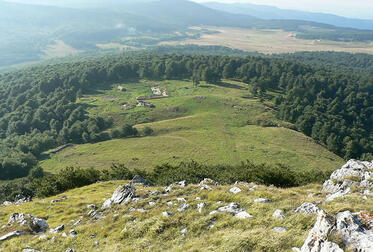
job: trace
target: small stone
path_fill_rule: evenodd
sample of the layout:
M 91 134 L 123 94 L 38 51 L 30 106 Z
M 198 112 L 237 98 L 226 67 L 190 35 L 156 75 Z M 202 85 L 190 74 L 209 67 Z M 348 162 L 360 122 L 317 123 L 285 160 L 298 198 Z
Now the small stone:
M 212 215 L 218 213 L 218 211 L 216 210 L 214 210 L 210 212 L 209 215 Z
M 254 200 L 254 203 L 270 203 L 270 200 L 263 198 L 258 198 Z
M 48 238 L 48 236 L 44 234 L 45 235 L 40 235 L 39 238 L 39 240 L 43 240 Z
M 70 248 L 65 251 L 66 252 L 77 252 L 73 249 Z
M 202 203 L 197 204 L 197 208 L 200 214 L 201 213 L 202 213 L 203 208 L 206 206 L 206 203 L 202 202 Z
M 287 231 L 285 227 L 275 227 L 272 229 L 274 232 L 283 233 Z
M 203 184 L 200 189 L 201 190 L 212 190 L 212 187 L 208 185 Z
M 272 217 L 280 219 L 284 219 L 285 217 L 283 210 L 276 209 L 278 210 L 275 210 L 272 216 Z
M 183 212 L 187 210 L 190 206 L 189 204 L 185 203 L 181 205 L 178 209 L 179 212 Z
M 62 235 L 62 237 L 67 237 L 67 233 L 65 232 L 63 232 Z
M 175 205 L 174 204 L 174 202 L 173 201 L 169 201 L 165 203 L 169 206 Z
M 99 208 L 94 204 L 90 204 L 86 206 L 88 207 L 86 208 L 96 210 Z
M 185 228 L 180 231 L 181 233 L 181 234 L 185 235 L 188 231 L 188 228 Z
M 254 217 L 245 211 L 242 211 L 236 214 L 235 215 L 236 218 L 243 219 L 248 219 Z
M 63 231 L 65 227 L 63 224 L 59 226 L 54 229 L 51 229 L 50 232 L 53 233 L 59 233 Z
M 249 189 L 248 190 L 249 192 L 253 191 L 258 188 L 258 185 L 255 185 Z
M 172 213 L 165 211 L 166 212 L 162 212 L 162 215 L 166 217 L 168 217 L 172 216 Z
M 98 247 L 99 246 L 99 242 L 97 241 L 94 242 L 94 247 Z
M 27 249 L 23 249 L 22 252 L 40 252 L 40 250 L 30 249 L 32 248 L 25 248 Z
M 23 232 L 21 231 L 14 231 L 0 237 L 0 242 L 17 237 L 23 235 Z
M 147 212 L 143 209 L 137 209 L 137 212 L 143 213 Z
M 200 197 L 196 197 L 195 199 L 196 201 L 200 201 L 202 199 Z
M 157 204 L 154 202 L 149 202 L 150 207 L 151 206 L 155 206 Z
M 206 178 L 200 182 L 200 185 L 208 185 L 215 186 L 219 185 L 219 183 L 211 179 L 207 178 Z
M 234 187 L 229 190 L 229 191 L 234 194 L 236 194 L 242 191 L 241 189 L 237 187 Z
M 70 236 L 74 237 L 78 235 L 78 233 L 73 229 L 72 229 L 70 231 L 69 230 Z
M 180 202 L 186 202 L 186 199 L 184 198 L 177 198 L 177 201 Z

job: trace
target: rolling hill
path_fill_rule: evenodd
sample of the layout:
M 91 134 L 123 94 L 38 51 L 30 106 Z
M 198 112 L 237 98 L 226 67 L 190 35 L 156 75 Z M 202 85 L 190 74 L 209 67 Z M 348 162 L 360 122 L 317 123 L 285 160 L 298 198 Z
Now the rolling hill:
M 271 108 L 255 99 L 242 97 L 251 96 L 246 84 L 228 81 L 222 86 L 205 84 L 195 88 L 191 82 L 179 81 L 165 81 L 161 82 L 143 81 L 138 82 L 121 84 L 128 90 L 123 93 L 117 90 L 116 85 L 108 90 L 100 90 L 98 95 L 86 95 L 78 101 L 91 107 L 88 111 L 93 117 L 97 116 L 112 117 L 119 126 L 124 121 L 133 120 L 133 123 L 146 120 L 151 122 L 136 124 L 139 131 L 147 126 L 152 128 L 154 132 L 152 136 L 126 139 L 118 139 L 92 144 L 76 145 L 55 154 L 47 154 L 48 158 L 41 162 L 41 166 L 47 171 L 54 173 L 67 166 L 107 168 L 113 163 L 121 163 L 132 169 L 141 168 L 151 169 L 155 166 L 165 163 L 176 164 L 193 160 L 209 165 L 228 164 L 237 165 L 246 160 L 251 160 L 257 163 L 284 164 L 298 171 L 316 170 L 320 169 L 320 164 L 331 169 L 335 169 L 343 162 L 341 158 L 329 152 L 322 146 L 302 134 L 283 127 L 289 127 L 288 123 L 277 120 Z M 150 89 L 153 85 L 165 87 L 169 94 L 169 98 L 150 101 L 155 105 L 154 109 L 137 108 L 127 111 L 122 110 L 122 103 L 136 104 L 135 97 L 151 94 Z M 278 125 L 281 127 L 261 127 L 260 124 Z
M 136 50 L 154 46 L 166 41 L 181 41 L 191 39 L 196 39 L 212 31 L 189 29 L 193 26 L 207 26 L 247 28 L 259 30 L 276 29 L 297 33 L 297 37 L 309 40 L 317 40 L 322 39 L 334 41 L 357 42 L 373 41 L 373 31 L 348 28 L 341 28 L 326 24 L 302 20 L 267 20 L 244 14 L 240 14 L 214 9 L 186 0 L 159 0 L 155 1 L 114 1 L 106 2 L 104 7 L 97 1 L 87 4 L 87 2 L 66 2 L 52 6 L 50 1 L 37 2 L 49 5 L 34 5 L 18 3 L 0 2 L 0 36 L 4 39 L 0 40 L 0 66 L 7 66 L 19 63 L 29 62 L 63 56 L 96 52 L 102 50 Z M 360 44 L 352 44 L 353 48 L 362 48 Z
M 309 21 L 327 24 L 340 27 L 346 27 L 358 29 L 364 29 L 373 30 L 373 20 L 358 19 L 348 18 L 336 15 L 323 13 L 318 13 L 294 10 L 282 9 L 276 7 L 263 5 L 258 5 L 247 3 L 238 3 L 228 4 L 216 2 L 209 2 L 203 4 L 210 8 L 233 13 L 237 14 L 241 14 L 250 15 L 258 18 L 270 20 L 276 19 L 295 20 L 300 20 Z

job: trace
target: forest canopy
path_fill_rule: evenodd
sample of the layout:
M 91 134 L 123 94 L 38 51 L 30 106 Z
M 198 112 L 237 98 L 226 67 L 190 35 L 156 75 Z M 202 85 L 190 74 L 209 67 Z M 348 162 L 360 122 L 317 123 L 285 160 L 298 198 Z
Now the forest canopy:
M 363 71 L 338 70 L 338 61 L 351 56 L 347 54 L 336 57 L 334 68 L 326 69 L 321 63 L 305 64 L 306 58 L 291 59 L 248 56 L 244 57 L 183 55 L 169 54 L 149 54 L 133 56 L 116 56 L 100 59 L 30 68 L 26 70 L 0 75 L 0 180 L 27 176 L 30 169 L 36 165 L 43 152 L 64 144 L 104 141 L 113 137 L 108 132 L 112 125 L 110 118 L 97 117 L 93 118 L 87 115 L 86 107 L 76 102 L 79 97 L 90 90 L 110 87 L 113 83 L 142 78 L 151 80 L 174 79 L 189 79 L 196 83 L 203 81 L 210 83 L 216 83 L 223 79 L 232 79 L 239 80 L 250 85 L 258 96 L 265 97 L 266 91 L 275 91 L 280 94 L 273 98 L 277 108 L 279 118 L 294 123 L 298 130 L 311 137 L 345 159 L 353 158 L 372 159 L 373 147 L 373 81 L 371 73 Z M 360 67 L 358 58 L 355 67 Z M 124 133 L 114 137 L 125 137 Z M 364 56 L 356 55 L 365 61 Z M 132 131 L 131 135 L 138 134 Z

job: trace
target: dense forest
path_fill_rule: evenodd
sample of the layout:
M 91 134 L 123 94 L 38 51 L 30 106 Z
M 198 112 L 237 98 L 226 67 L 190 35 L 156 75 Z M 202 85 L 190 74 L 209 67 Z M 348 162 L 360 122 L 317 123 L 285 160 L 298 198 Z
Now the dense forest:
M 330 150 L 346 159 L 353 158 L 372 159 L 373 147 L 373 86 L 371 74 L 333 69 L 327 70 L 322 67 L 308 65 L 294 61 L 278 58 L 211 56 L 197 56 L 149 54 L 134 56 L 119 56 L 101 59 L 31 68 L 26 70 L 0 75 L 0 179 L 10 179 L 26 176 L 31 168 L 35 166 L 43 151 L 68 143 L 81 143 L 102 141 L 112 138 L 138 135 L 130 125 L 123 125 L 120 132 L 111 130 L 112 122 L 109 118 L 91 118 L 87 116 L 86 107 L 76 102 L 79 97 L 90 90 L 100 88 L 109 88 L 113 83 L 142 78 L 154 80 L 169 79 L 190 79 L 197 85 L 202 81 L 216 83 L 223 79 L 237 79 L 250 85 L 253 94 L 263 99 L 268 99 L 267 91 L 276 91 L 279 95 L 271 96 L 277 107 L 279 117 L 295 124 L 297 129 L 324 145 Z

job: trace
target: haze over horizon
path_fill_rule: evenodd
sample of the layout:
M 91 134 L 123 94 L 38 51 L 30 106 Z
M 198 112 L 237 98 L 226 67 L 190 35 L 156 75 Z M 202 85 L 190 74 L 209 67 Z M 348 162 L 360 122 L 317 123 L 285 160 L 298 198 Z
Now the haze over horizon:
M 283 9 L 289 9 L 305 11 L 326 13 L 338 15 L 351 18 L 369 19 L 373 19 L 372 11 L 373 9 L 373 1 L 369 2 L 364 0 L 357 0 L 353 1 L 347 0 L 296 0 L 298 1 L 290 0 L 191 0 L 200 3 L 212 2 L 231 3 L 245 3 L 261 5 L 274 6 Z

